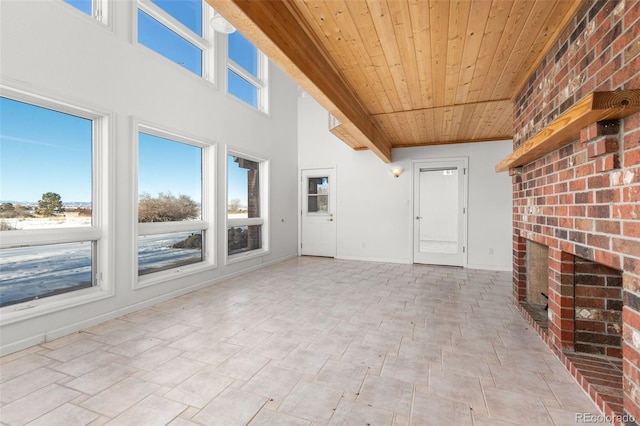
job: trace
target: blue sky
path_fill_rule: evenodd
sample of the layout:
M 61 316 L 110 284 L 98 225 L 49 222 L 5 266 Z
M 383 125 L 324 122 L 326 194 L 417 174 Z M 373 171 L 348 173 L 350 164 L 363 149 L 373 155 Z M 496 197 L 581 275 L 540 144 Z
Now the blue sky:
M 92 176 L 91 165 L 92 148 L 91 144 L 92 124 L 90 120 L 56 112 L 0 97 L 0 200 L 25 201 L 37 202 L 45 192 L 55 192 L 61 195 L 63 201 L 91 201 Z
M 91 120 L 64 114 L 0 97 L 0 200 L 11 201 L 37 202 L 46 191 L 60 194 L 63 202 L 90 202 L 92 184 L 91 155 Z M 161 192 L 188 196 L 201 203 L 200 171 L 200 149 L 189 145 L 171 142 L 149 135 L 142 135 L 139 146 L 139 193 L 146 192 L 154 196 Z M 200 75 L 201 65 L 201 55 L 198 49 L 185 48 L 185 44 L 191 45 L 146 15 L 139 14 L 141 35 L 140 43 L 145 44 L 195 73 Z M 201 0 L 152 0 L 197 34 L 202 34 Z M 233 59 L 254 75 L 257 71 L 256 50 L 240 33 L 230 36 L 229 44 Z M 246 205 L 247 191 L 246 170 L 238 168 L 236 163 L 229 161 L 229 200 L 239 198 L 242 205 Z M 255 94 L 244 80 L 231 77 L 228 90 L 252 105 L 257 106 Z M 91 0 L 65 0 L 89 15 L 91 8 Z

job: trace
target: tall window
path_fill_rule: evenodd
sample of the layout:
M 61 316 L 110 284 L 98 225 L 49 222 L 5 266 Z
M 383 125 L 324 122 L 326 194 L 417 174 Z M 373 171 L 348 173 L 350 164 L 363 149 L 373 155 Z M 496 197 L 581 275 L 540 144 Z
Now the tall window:
M 242 154 L 230 152 L 227 157 L 227 245 L 227 255 L 230 260 L 234 259 L 243 258 L 247 255 L 264 253 L 268 250 L 267 231 L 267 223 L 265 219 L 267 210 L 267 171 L 268 165 L 266 161 L 246 156 Z
M 108 12 L 107 4 L 107 0 L 63 0 L 67 3 L 73 6 L 88 15 L 103 23 L 107 24 L 107 10 Z
M 137 21 L 137 34 L 138 42 L 146 46 L 197 75 L 212 81 L 213 61 L 213 31 L 202 22 L 208 22 L 208 17 L 212 14 L 211 9 L 204 0 L 138 0 Z
M 36 306 L 43 299 L 92 288 L 100 285 L 100 252 L 104 252 L 100 219 L 101 169 L 99 163 L 105 118 L 90 112 L 47 101 L 36 100 L 40 105 L 31 102 L 36 99 L 15 92 L 15 98 L 0 97 L 0 152 L 0 160 L 0 307 L 28 303 L 30 307 Z
M 168 270 L 180 272 L 184 266 L 206 262 L 210 263 L 208 254 L 209 222 L 206 200 L 212 197 L 203 197 L 205 185 L 203 177 L 210 163 L 207 159 L 210 148 L 206 144 L 148 127 L 140 126 L 138 146 L 138 272 L 140 276 Z
M 263 54 L 240 33 L 237 31 L 228 36 L 227 82 L 228 92 L 238 98 L 242 100 L 260 111 L 267 112 L 267 75 L 268 63 L 265 55 Z

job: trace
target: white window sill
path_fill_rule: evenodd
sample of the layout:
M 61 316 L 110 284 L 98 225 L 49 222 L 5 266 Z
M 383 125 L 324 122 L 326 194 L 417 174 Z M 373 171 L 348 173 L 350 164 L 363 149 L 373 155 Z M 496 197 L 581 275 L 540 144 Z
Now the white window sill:
M 3 326 L 59 311 L 69 309 L 73 307 L 86 304 L 114 296 L 114 292 L 102 289 L 99 286 L 86 289 L 74 291 L 67 293 L 21 303 L 4 307 L 0 309 L 0 322 Z
M 247 252 L 240 253 L 229 256 L 227 256 L 226 261 L 226 265 L 228 265 L 240 262 L 247 260 L 256 258 L 263 257 L 270 254 L 270 251 L 265 249 L 258 249 Z
M 206 271 L 216 269 L 217 265 L 213 263 L 202 262 L 194 265 L 188 265 L 166 270 L 152 273 L 146 275 L 138 276 L 137 284 L 134 285 L 134 290 L 143 288 L 163 283 Z

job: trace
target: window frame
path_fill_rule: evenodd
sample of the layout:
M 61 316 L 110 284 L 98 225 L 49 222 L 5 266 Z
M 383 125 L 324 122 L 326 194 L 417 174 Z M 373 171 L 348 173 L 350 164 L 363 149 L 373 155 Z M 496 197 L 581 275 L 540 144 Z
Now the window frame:
M 177 277 L 217 268 L 217 254 L 215 241 L 217 237 L 215 208 L 216 204 L 216 150 L 217 146 L 215 142 L 193 137 L 155 125 L 134 120 L 134 153 L 133 157 L 134 180 L 132 211 L 134 230 L 132 242 L 134 260 L 133 265 L 134 289 L 142 288 L 175 279 Z M 201 204 L 201 219 L 191 221 L 142 223 L 138 222 L 139 183 L 139 133 L 144 133 L 176 142 L 198 147 L 202 149 Z M 138 244 L 139 236 L 203 231 L 203 254 L 204 258 L 201 262 L 170 268 L 160 271 L 140 275 L 138 265 Z
M 112 141 L 114 117 L 112 113 L 54 98 L 46 94 L 0 84 L 0 96 L 34 106 L 90 120 L 92 121 L 92 152 L 91 156 L 92 182 L 92 219 L 91 226 L 1 231 L 0 249 L 19 247 L 33 247 L 78 242 L 91 242 L 96 251 L 92 254 L 92 287 L 66 292 L 60 294 L 4 306 L 0 310 L 3 325 L 9 324 L 114 296 L 115 292 L 112 281 L 114 264 L 113 259 L 114 254 L 112 232 L 109 221 L 114 215 L 113 188 L 113 173 L 111 161 L 113 154 Z
M 138 41 L 138 10 L 142 11 L 174 33 L 202 51 L 202 68 L 199 77 L 215 86 L 216 73 L 215 66 L 215 56 L 216 34 L 209 24 L 210 19 L 214 16 L 214 12 L 211 6 L 209 6 L 206 0 L 202 0 L 202 36 L 197 34 L 177 19 L 150 0 L 136 0 L 131 4 L 133 5 L 134 25 L 132 37 L 135 43 L 160 56 L 182 69 L 186 69 L 190 74 L 194 74 L 191 71 L 142 43 Z
M 257 77 L 233 60 L 229 54 L 229 44 L 227 35 L 225 52 L 226 56 L 225 79 L 226 93 L 239 100 L 244 104 L 265 114 L 269 114 L 268 89 L 268 75 L 269 61 L 266 55 L 254 45 L 257 53 Z M 229 70 L 233 72 L 257 89 L 257 107 L 254 107 L 234 94 L 229 89 L 229 81 L 228 74 Z M 242 34 L 243 37 L 247 38 Z
M 254 258 L 270 255 L 269 222 L 269 214 L 270 210 L 269 201 L 269 195 L 270 191 L 269 182 L 269 172 L 270 160 L 249 154 L 244 151 L 235 150 L 227 147 L 224 158 L 225 170 L 225 202 L 224 209 L 225 213 L 224 218 L 224 240 L 225 260 L 227 265 Z M 234 218 L 230 219 L 228 216 L 229 196 L 229 181 L 228 156 L 235 156 L 259 163 L 259 184 L 260 192 L 259 196 L 260 204 L 260 217 L 256 218 Z M 232 227 L 251 226 L 253 225 L 261 225 L 261 234 L 262 248 L 251 250 L 244 252 L 229 255 L 228 229 Z
M 111 27 L 110 10 L 110 0 L 91 0 L 91 14 L 87 14 L 83 11 L 65 0 L 60 0 L 69 7 L 85 16 L 90 18 L 96 21 L 109 27 Z

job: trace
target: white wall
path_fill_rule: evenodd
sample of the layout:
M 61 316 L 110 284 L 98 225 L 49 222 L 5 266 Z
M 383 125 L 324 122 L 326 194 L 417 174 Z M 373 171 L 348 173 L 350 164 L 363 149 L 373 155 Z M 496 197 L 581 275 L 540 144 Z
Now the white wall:
M 60 0 L 42 1 L 0 1 L 1 79 L 2 83 L 68 102 L 112 113 L 115 119 L 111 141 L 113 145 L 114 215 L 107 227 L 112 229 L 114 274 L 109 284 L 115 287 L 114 297 L 49 314 L 37 316 L 27 320 L 2 325 L 0 331 L 2 351 L 7 352 L 52 338 L 208 284 L 230 275 L 297 255 L 297 176 L 297 86 L 272 64 L 269 71 L 271 92 L 269 117 L 224 93 L 224 86 L 220 78 L 218 88 L 136 42 L 131 29 L 135 8 L 131 1 L 110 1 L 113 30 L 98 23 Z M 134 290 L 135 277 L 132 273 L 136 260 L 134 226 L 134 163 L 131 153 L 136 142 L 132 125 L 134 118 L 185 135 L 218 143 L 217 182 L 217 268 L 160 284 Z M 270 227 L 270 255 L 224 266 L 224 226 L 225 202 L 224 145 L 270 160 Z M 219 76 L 224 76 L 222 68 L 218 66 Z
M 298 160 L 300 168 L 336 167 L 337 173 L 337 258 L 410 263 L 413 255 L 412 162 L 416 160 L 465 156 L 469 158 L 468 229 L 468 268 L 504 270 L 511 270 L 511 190 L 511 178 L 506 173 L 496 174 L 493 167 L 512 151 L 512 141 L 506 141 L 395 149 L 393 151 L 393 165 L 401 166 L 406 171 L 397 179 L 389 173 L 390 165 L 384 163 L 370 151 L 354 151 L 328 131 L 327 112 L 309 96 L 299 97 Z

